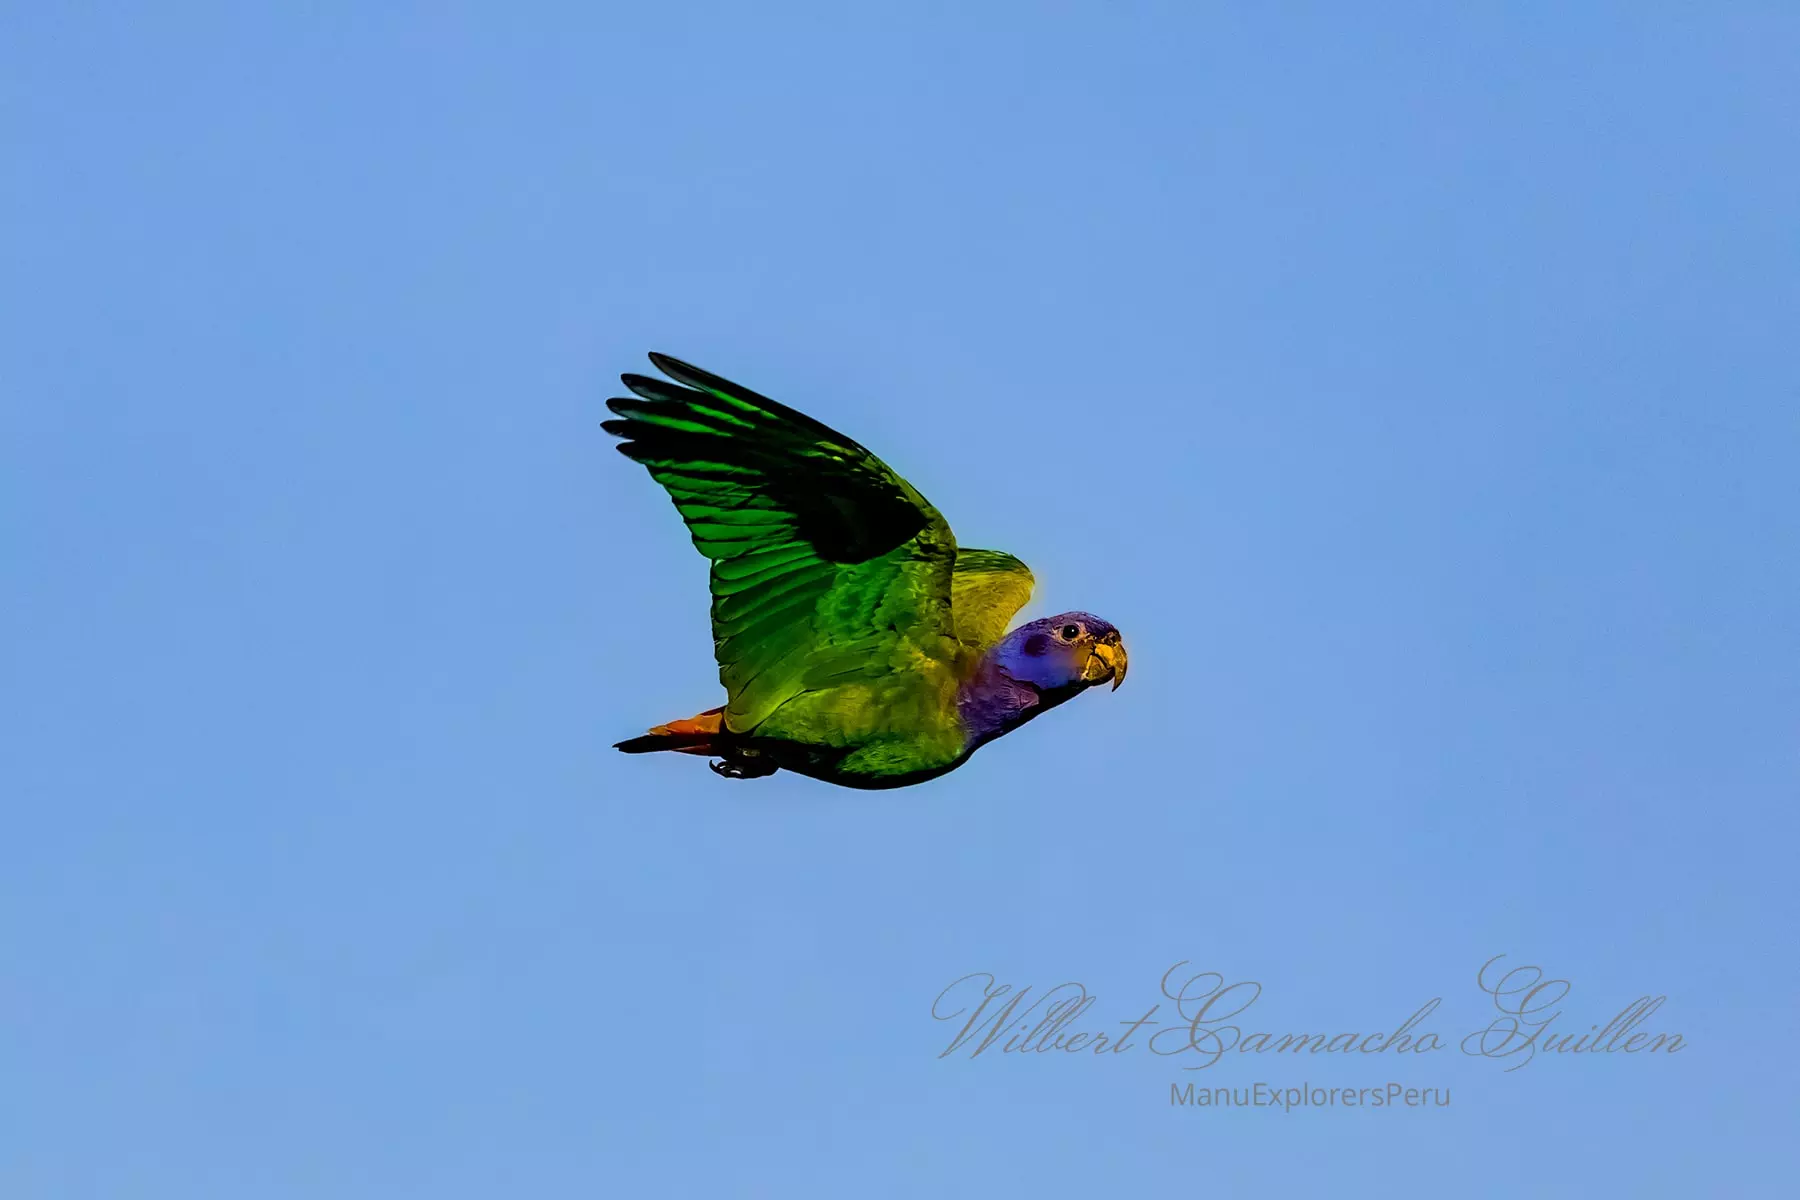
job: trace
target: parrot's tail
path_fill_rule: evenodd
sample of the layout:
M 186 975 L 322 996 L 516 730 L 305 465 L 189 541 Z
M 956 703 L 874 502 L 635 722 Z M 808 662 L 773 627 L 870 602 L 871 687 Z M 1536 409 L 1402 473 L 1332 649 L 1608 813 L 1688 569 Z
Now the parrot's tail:
M 692 754 L 707 755 L 721 752 L 715 743 L 720 735 L 723 707 L 709 710 L 689 719 L 675 721 L 652 728 L 647 734 L 618 743 L 615 748 L 626 753 L 643 753 L 659 751 L 674 751 Z

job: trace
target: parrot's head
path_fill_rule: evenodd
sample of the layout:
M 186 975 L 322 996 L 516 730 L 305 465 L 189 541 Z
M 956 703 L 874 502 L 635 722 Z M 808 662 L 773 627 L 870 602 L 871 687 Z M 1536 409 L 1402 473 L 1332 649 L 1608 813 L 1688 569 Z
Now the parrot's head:
M 996 648 L 994 658 L 1007 675 L 1044 693 L 1070 694 L 1109 680 L 1115 690 L 1123 681 L 1127 670 L 1127 656 L 1118 630 L 1111 623 L 1085 612 L 1071 612 L 1030 622 L 1010 632 Z

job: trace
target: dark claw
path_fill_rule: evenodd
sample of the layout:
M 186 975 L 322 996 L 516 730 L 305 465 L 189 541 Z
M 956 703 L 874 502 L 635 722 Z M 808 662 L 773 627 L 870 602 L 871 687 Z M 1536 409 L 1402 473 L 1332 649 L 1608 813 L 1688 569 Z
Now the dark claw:
M 710 760 L 709 767 L 719 776 L 732 779 L 748 779 L 763 778 L 775 773 L 780 768 L 766 761 L 761 754 L 755 751 L 734 751 L 735 758 Z M 754 756 L 755 761 L 744 761 Z

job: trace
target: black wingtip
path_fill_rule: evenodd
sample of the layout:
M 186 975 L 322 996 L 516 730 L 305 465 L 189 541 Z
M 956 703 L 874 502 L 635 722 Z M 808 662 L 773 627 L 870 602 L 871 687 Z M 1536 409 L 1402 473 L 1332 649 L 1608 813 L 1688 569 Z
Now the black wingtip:
M 659 352 L 649 352 L 649 358 L 658 369 L 681 385 L 693 390 L 727 395 L 810 430 L 814 434 L 858 451 L 864 450 L 859 444 L 814 418 L 757 392 L 681 360 Z M 657 398 L 648 392 L 638 392 L 650 398 Z M 668 385 L 657 384 L 666 391 Z
M 657 352 L 649 352 L 649 358 L 658 370 L 677 382 L 688 387 L 704 391 L 740 392 L 747 398 L 766 404 L 770 403 L 768 399 L 712 373 L 677 358 Z
M 631 393 L 646 400 L 676 404 L 687 403 L 701 398 L 701 394 L 694 389 L 673 384 L 663 379 L 631 373 L 621 375 L 621 381 Z
M 658 370 L 671 377 L 679 379 L 682 372 L 693 372 L 697 370 L 689 364 L 672 356 L 658 352 L 652 351 L 647 353 L 649 360 Z

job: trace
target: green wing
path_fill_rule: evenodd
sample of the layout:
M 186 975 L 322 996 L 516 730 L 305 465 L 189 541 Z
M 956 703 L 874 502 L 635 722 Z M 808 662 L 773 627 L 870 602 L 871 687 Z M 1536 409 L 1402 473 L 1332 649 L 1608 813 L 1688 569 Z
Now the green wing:
M 739 733 L 753 728 L 794 695 L 852 679 L 918 669 L 922 659 L 943 660 L 952 649 L 951 578 L 957 548 L 946 521 L 914 488 L 858 443 L 799 412 L 665 355 L 650 355 L 658 369 L 685 387 L 630 373 L 621 378 L 636 398 L 612 398 L 607 405 L 622 419 L 603 422 L 604 429 L 624 439 L 618 447 L 668 490 L 701 553 L 711 560 L 712 624 L 721 680 L 727 690 L 726 727 Z
M 972 549 L 958 549 L 952 581 L 953 615 L 958 639 L 975 650 L 985 649 L 1004 637 L 1012 617 L 1029 601 L 1035 581 L 1028 567 L 1017 558 L 1004 552 Z

